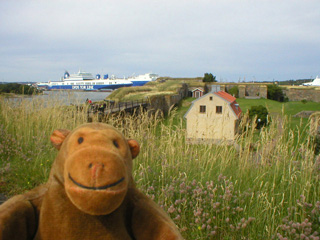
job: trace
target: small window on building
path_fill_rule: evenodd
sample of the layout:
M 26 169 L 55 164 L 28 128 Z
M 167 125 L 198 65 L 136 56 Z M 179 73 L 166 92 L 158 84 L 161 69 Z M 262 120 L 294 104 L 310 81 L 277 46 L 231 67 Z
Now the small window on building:
M 214 100 L 213 99 L 212 95 L 210 98 L 210 101 Z
M 216 106 L 216 113 L 218 114 L 222 114 L 222 106 Z
M 206 106 L 204 105 L 200 105 L 200 113 L 205 113 L 206 111 Z

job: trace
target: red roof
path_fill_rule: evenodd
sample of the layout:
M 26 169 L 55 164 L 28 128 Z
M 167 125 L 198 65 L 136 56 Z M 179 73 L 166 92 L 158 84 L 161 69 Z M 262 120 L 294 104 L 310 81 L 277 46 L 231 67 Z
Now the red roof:
M 204 89 L 202 88 L 196 88 L 192 90 L 192 92 L 196 91 L 200 91 L 204 92 Z
M 230 105 L 237 117 L 239 117 L 242 111 L 240 107 L 236 102 L 236 98 L 229 94 L 223 91 L 218 91 L 220 92 L 215 92 L 214 94 L 221 97 L 227 101 L 230 102 Z
M 223 98 L 231 103 L 235 101 L 236 99 L 236 98 L 229 94 L 223 91 L 221 91 L 213 93 Z
M 242 111 L 240 107 L 236 102 L 235 100 L 231 105 L 231 107 L 235 113 L 237 117 L 240 117 L 240 115 L 242 112 Z

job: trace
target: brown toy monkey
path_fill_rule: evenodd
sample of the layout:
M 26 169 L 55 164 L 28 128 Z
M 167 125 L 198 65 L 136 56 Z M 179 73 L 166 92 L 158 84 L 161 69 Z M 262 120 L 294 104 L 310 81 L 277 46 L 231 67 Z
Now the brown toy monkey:
M 0 240 L 29 239 L 42 239 L 67 240 L 92 239 L 96 240 L 103 239 L 140 239 L 145 240 L 150 239 L 154 240 L 159 239 L 183 239 L 173 222 L 163 210 L 135 187 L 132 176 L 132 159 L 138 155 L 140 149 L 138 143 L 134 140 L 126 140 L 122 134 L 114 128 L 106 124 L 98 123 L 83 124 L 73 131 L 65 130 L 55 130 L 51 136 L 51 142 L 59 151 L 51 170 L 48 182 L 44 185 L 34 189 L 25 194 L 14 196 L 0 206 Z

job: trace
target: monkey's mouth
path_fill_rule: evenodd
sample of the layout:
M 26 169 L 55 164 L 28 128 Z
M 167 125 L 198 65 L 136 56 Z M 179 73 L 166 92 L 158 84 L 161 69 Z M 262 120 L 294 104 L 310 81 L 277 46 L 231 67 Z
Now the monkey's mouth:
M 82 188 L 90 190 L 104 190 L 117 185 L 123 181 L 124 181 L 125 178 L 123 177 L 117 181 L 113 183 L 102 186 L 95 187 L 91 187 L 83 185 L 74 180 L 71 176 L 69 172 L 68 176 L 71 181 L 76 185 Z

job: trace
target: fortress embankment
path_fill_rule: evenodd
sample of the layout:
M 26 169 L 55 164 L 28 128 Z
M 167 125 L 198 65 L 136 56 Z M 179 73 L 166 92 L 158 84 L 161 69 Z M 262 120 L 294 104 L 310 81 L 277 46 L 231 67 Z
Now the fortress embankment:
M 236 86 L 239 90 L 239 98 L 263 98 L 267 99 L 268 85 L 273 83 L 216 83 L 212 84 L 208 84 L 206 89 L 210 92 L 211 86 L 220 85 L 220 90 L 228 92 L 232 88 Z M 189 95 L 189 86 L 187 83 L 183 83 L 181 88 L 177 89 L 176 94 L 172 95 L 167 95 L 157 96 L 151 97 L 150 101 L 150 105 L 151 109 L 158 109 L 167 114 L 172 106 L 178 104 L 181 100 Z M 281 86 L 283 89 L 284 94 L 288 97 L 289 101 L 298 101 L 305 100 L 315 102 L 320 102 L 320 88 L 308 87 Z
M 304 100 L 316 102 L 320 102 L 320 88 L 316 89 L 315 88 L 311 89 L 306 87 L 307 88 L 290 88 L 284 89 L 284 94 L 288 97 L 290 101 L 299 101 Z
M 239 98 L 267 98 L 267 94 L 268 90 L 266 83 L 262 84 L 258 83 L 250 83 L 242 84 L 230 83 L 226 84 L 220 83 L 214 85 L 220 85 L 220 89 L 227 92 L 233 87 L 237 86 L 239 90 Z M 288 97 L 289 101 L 298 101 L 305 100 L 315 102 L 320 102 L 320 87 L 316 88 L 317 87 L 311 87 L 289 86 L 279 86 L 283 88 L 283 93 Z
M 220 83 L 220 90 L 228 92 L 230 89 L 236 86 L 239 90 L 239 98 L 244 98 L 246 97 L 251 98 L 249 97 L 256 98 L 267 98 L 267 84 L 259 84 L 253 83 L 249 84 L 238 84 L 234 83 L 226 84 Z

